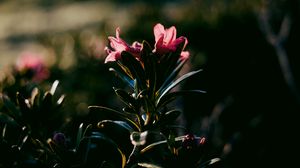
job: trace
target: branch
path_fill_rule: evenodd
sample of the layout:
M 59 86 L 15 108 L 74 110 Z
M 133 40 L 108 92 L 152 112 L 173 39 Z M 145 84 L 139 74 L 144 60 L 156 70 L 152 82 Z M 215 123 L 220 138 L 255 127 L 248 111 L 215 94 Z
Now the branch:
M 278 60 L 281 70 L 282 74 L 287 85 L 291 93 L 295 98 L 298 104 L 300 104 L 300 98 L 299 91 L 296 85 L 295 81 L 290 65 L 287 53 L 283 45 L 283 44 L 287 39 L 289 36 L 291 28 L 291 18 L 288 13 L 285 16 L 281 24 L 280 29 L 278 35 L 275 34 L 269 22 L 269 18 L 270 18 L 269 12 L 267 9 L 263 9 L 259 17 L 259 23 L 262 31 L 266 36 L 266 40 L 274 47 Z

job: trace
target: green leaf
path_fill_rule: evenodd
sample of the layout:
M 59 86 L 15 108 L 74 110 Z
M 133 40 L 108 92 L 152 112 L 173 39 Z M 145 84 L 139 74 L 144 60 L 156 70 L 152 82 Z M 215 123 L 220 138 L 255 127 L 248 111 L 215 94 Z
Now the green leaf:
M 76 147 L 78 147 L 80 143 L 81 139 L 82 139 L 84 134 L 83 133 L 83 124 L 82 122 L 79 126 L 77 133 L 76 143 Z
M 141 128 L 138 122 L 136 122 L 138 117 L 136 114 L 133 114 L 124 112 L 120 112 L 113 109 L 107 108 L 109 107 L 97 106 L 89 106 L 90 113 L 92 113 L 91 115 L 99 120 L 117 120 L 126 121 L 137 130 L 140 130 Z
M 137 100 L 136 100 L 128 93 L 124 90 L 122 89 L 117 89 L 113 87 L 114 90 L 117 95 L 127 106 L 135 108 L 136 106 L 137 108 Z
M 160 94 L 161 90 L 162 90 L 170 83 L 174 80 L 182 68 L 184 64 L 186 61 L 187 60 L 184 60 L 180 62 L 172 72 L 166 79 L 162 85 L 160 87 L 158 91 Z
M 149 93 L 149 95 L 150 97 L 154 96 L 155 93 L 157 76 L 156 71 L 157 58 L 154 54 L 153 56 L 152 50 L 148 42 L 144 41 L 143 42 L 143 49 L 141 52 L 141 58 L 144 66 L 145 72 L 146 77 L 148 81 Z
M 159 141 L 152 143 L 145 147 L 141 150 L 141 154 L 148 152 L 152 152 L 150 151 L 153 150 L 155 148 L 159 148 L 157 149 L 164 148 L 167 150 L 169 150 L 168 147 L 167 140 L 162 140 L 160 141 Z M 186 137 L 184 136 L 179 136 L 175 138 L 176 147 L 179 147 L 184 139 Z M 195 137 L 198 139 L 199 139 L 199 137 Z
M 83 133 L 83 136 L 86 136 L 88 133 L 89 132 L 92 130 L 93 126 L 92 124 L 88 124 L 85 129 Z
M 93 135 L 88 137 L 84 137 L 81 141 L 79 146 L 77 150 L 78 157 L 81 163 L 82 168 L 83 167 L 96 167 L 100 165 L 108 165 L 114 167 L 118 167 L 122 168 L 125 167 L 126 159 L 126 158 L 115 142 L 110 139 L 110 138 L 103 134 L 95 131 Z
M 55 103 L 54 105 L 53 100 L 53 95 L 51 93 L 47 91 L 44 95 L 42 100 L 40 104 L 41 104 L 39 108 L 40 111 L 36 111 L 38 112 L 37 115 L 42 116 L 47 116 L 51 115 L 52 111 L 53 113 L 54 108 L 56 108 L 57 104 Z
M 137 79 L 137 81 L 142 90 L 146 88 L 146 82 L 145 73 L 143 68 L 140 62 L 133 56 L 129 53 L 125 51 L 124 50 L 121 54 L 122 59 L 122 63 L 128 68 L 135 79 Z
M 52 100 L 53 96 L 50 92 L 46 92 L 43 97 L 42 106 L 43 107 L 51 107 L 52 105 Z
M 56 79 L 53 83 L 51 88 L 50 91 L 49 91 L 51 95 L 54 95 L 55 92 L 59 83 L 58 79 L 57 81 Z
M 156 123 L 159 128 L 163 126 L 168 124 L 172 124 L 179 116 L 181 113 L 181 111 L 177 110 L 171 110 L 167 112 L 162 114 L 161 115 L 157 123 Z
M 150 163 L 138 163 L 138 167 L 139 166 L 146 168 L 161 168 L 163 167 Z
M 129 68 L 127 68 L 119 61 L 113 61 L 115 62 L 110 62 L 106 63 L 112 68 L 109 68 L 109 71 L 113 71 L 118 77 L 126 83 L 132 88 L 134 88 L 133 78 L 128 69 Z
M 25 144 L 30 138 L 28 134 L 24 136 L 21 140 L 18 145 L 19 150 L 23 150 L 22 149 Z
M 116 143 L 126 156 L 129 156 L 133 149 L 133 146 L 130 140 L 130 135 L 134 130 L 129 124 L 123 121 L 104 120 L 102 121 L 101 121 L 97 124 L 98 130 L 96 130 L 104 134 L 109 137 Z
M 52 139 L 49 139 L 47 142 L 52 152 L 53 152 L 57 155 L 63 158 L 66 154 L 65 149 L 64 149 L 56 144 Z
M 215 165 L 220 163 L 221 161 L 221 159 L 219 158 L 214 158 L 212 159 L 211 159 L 207 161 L 205 161 L 205 162 L 200 164 L 199 167 L 200 168 L 206 168 L 215 167 Z
M 202 71 L 201 69 L 199 70 L 190 72 L 183 75 L 173 82 L 169 84 L 166 88 L 161 91 L 163 93 L 158 93 L 159 95 L 159 99 L 158 97 L 157 102 L 159 102 L 161 98 L 173 88 L 180 83 L 190 77 Z
M 160 72 L 162 77 L 162 81 L 160 82 L 164 82 L 166 78 L 170 77 L 169 76 L 180 63 L 179 62 L 180 55 L 184 46 L 184 42 L 177 46 L 176 52 L 171 52 L 162 56 L 161 60 L 160 61 Z M 183 65 L 185 62 L 186 61 L 183 61 Z
M 142 47 L 143 45 L 141 53 L 141 57 L 143 61 L 144 62 L 148 62 L 145 60 L 149 60 L 149 54 L 152 53 L 152 49 L 150 45 L 147 41 L 144 40 L 142 43 Z
M 152 143 L 141 150 L 141 154 L 142 154 L 149 151 L 154 148 L 156 147 L 160 148 L 160 146 L 165 145 L 167 144 L 167 140 L 161 140 L 163 141 L 158 141 L 154 143 Z M 166 145 L 165 147 L 167 147 Z
M 58 102 L 56 102 L 58 107 L 62 106 L 63 103 L 65 99 L 65 95 L 61 95 L 61 97 L 56 101 Z
M 23 116 L 28 119 L 30 119 L 31 116 L 28 115 L 30 115 L 29 111 L 30 113 L 30 106 L 27 101 L 30 101 L 26 99 L 19 93 L 18 91 L 16 96 L 17 98 L 17 102 L 19 106 L 22 113 L 22 117 Z
M 37 108 L 39 106 L 40 96 L 39 90 L 36 86 L 35 89 L 34 87 L 31 93 L 30 101 L 33 108 Z
M 13 125 L 18 125 L 17 122 L 14 120 L 15 119 L 10 116 L 4 113 L 0 112 L 0 123 L 12 124 Z
M 163 96 L 157 101 L 156 102 L 156 107 L 158 108 L 163 107 L 167 104 L 174 100 L 179 96 L 188 96 L 192 94 L 202 94 L 207 92 L 200 90 L 185 90 L 183 91 L 179 91 L 168 93 Z
M 99 122 L 98 121 L 97 127 L 98 125 L 98 128 L 110 130 L 110 131 L 114 129 L 118 130 L 116 131 L 111 131 L 115 133 L 124 131 L 125 130 L 129 133 L 134 131 L 134 129 L 127 123 L 123 121 L 109 120 L 103 120 Z M 124 130 L 121 130 L 122 129 Z
M 121 73 L 122 71 L 124 75 L 129 77 L 129 78 L 133 80 L 134 78 L 134 77 L 132 73 L 128 67 L 122 62 L 120 61 L 122 60 L 117 60 L 116 62 L 121 71 Z
M 0 101 L 3 102 L 4 107 L 6 107 L 8 114 L 9 115 L 18 120 L 21 116 L 21 112 L 20 111 L 12 101 L 11 103 L 11 100 L 7 96 L 0 93 Z

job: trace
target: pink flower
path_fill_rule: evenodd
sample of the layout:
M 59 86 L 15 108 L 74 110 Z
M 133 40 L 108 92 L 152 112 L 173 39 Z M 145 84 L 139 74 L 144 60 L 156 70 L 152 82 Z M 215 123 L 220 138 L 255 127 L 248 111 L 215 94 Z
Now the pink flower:
M 184 50 L 188 42 L 187 38 L 183 36 L 176 38 L 176 33 L 177 35 L 176 28 L 173 26 L 167 29 L 165 29 L 163 25 L 159 23 L 154 26 L 155 45 L 155 49 L 152 51 L 162 55 L 171 52 L 175 52 L 177 48 L 180 44 L 184 42 L 184 45 L 183 50 Z M 180 57 L 180 59 L 185 59 L 189 58 L 189 52 L 187 51 L 182 51 Z
M 18 59 L 16 63 L 16 69 L 17 71 L 22 73 L 23 72 L 30 71 L 33 73 L 32 80 L 38 82 L 48 78 L 49 76 L 49 71 L 46 66 L 43 60 L 39 56 L 32 53 L 26 52 L 28 53 L 23 53 Z
M 116 60 L 120 59 L 122 50 L 123 51 L 126 51 L 133 55 L 133 56 L 138 57 L 140 56 L 140 51 L 141 53 L 142 46 L 140 43 L 136 42 L 134 42 L 131 46 L 124 41 L 124 40 L 120 38 L 119 33 L 120 35 L 120 28 L 117 28 L 116 31 L 116 38 L 111 36 L 109 37 L 108 38 L 110 42 L 110 45 L 113 50 L 107 47 L 105 49 L 108 55 L 105 60 L 105 63 L 112 61 L 116 61 Z

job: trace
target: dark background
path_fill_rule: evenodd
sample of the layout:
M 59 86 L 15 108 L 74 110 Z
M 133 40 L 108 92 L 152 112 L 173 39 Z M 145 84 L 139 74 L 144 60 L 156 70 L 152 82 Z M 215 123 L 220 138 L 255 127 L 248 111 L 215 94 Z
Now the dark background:
M 43 30 L 37 29 L 33 32 L 17 28 L 6 36 L 1 37 L 1 44 L 11 50 L 15 49 L 21 53 L 24 50 L 37 51 L 31 48 L 26 48 L 26 43 L 34 43 L 50 50 L 52 54 L 46 53 L 46 60 L 50 61 L 49 68 L 51 72 L 50 78 L 40 84 L 46 88 L 56 79 L 60 80 L 60 91 L 67 95 L 65 108 L 66 116 L 76 120 L 83 121 L 87 112 L 86 107 L 90 105 L 101 105 L 119 109 L 123 105 L 117 100 L 112 90 L 112 86 L 124 87 L 103 62 L 106 55 L 102 49 L 108 44 L 107 37 L 115 35 L 115 28 L 120 25 L 122 38 L 129 42 L 146 40 L 154 44 L 153 27 L 156 23 L 163 23 L 165 27 L 176 26 L 178 35 L 187 36 L 189 43 L 187 48 L 191 53 L 191 57 L 184 70 L 185 72 L 198 69 L 204 69 L 201 73 L 184 82 L 180 89 L 199 89 L 207 91 L 206 94 L 183 97 L 179 105 L 183 110 L 182 122 L 190 131 L 197 135 L 207 137 L 209 145 L 208 155 L 223 158 L 223 167 L 297 167 L 291 165 L 300 165 L 297 160 L 298 152 L 298 130 L 299 126 L 298 115 L 300 111 L 299 78 L 299 66 L 300 57 L 299 42 L 300 0 L 262 1 L 240 1 L 236 0 L 224 1 L 219 0 L 157 1 L 130 0 L 126 1 L 67 1 L 32 0 L 27 3 L 20 1 L 21 6 L 26 4 L 24 9 L 33 9 L 39 11 L 43 14 L 55 13 L 57 8 L 77 7 L 88 8 L 94 5 L 99 6 L 99 13 L 103 18 L 69 28 L 67 23 L 63 29 L 56 28 Z M 19 54 L 8 52 L 2 48 L 1 61 L 2 69 L 12 65 Z M 1 1 L 3 12 L 11 13 L 14 5 L 19 6 L 8 1 Z M 66 50 L 70 50 L 72 58 L 66 58 Z M 92 39 L 97 37 L 97 49 Z M 103 12 L 106 7 L 111 10 Z M 76 20 L 75 16 L 69 20 Z

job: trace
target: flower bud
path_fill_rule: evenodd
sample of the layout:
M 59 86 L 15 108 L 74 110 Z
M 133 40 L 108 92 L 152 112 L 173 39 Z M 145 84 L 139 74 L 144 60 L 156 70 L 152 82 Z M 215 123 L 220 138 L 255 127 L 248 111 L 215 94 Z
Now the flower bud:
M 53 141 L 59 146 L 66 146 L 66 138 L 64 134 L 62 133 L 55 133 L 53 137 Z
M 185 136 L 182 142 L 182 144 L 183 148 L 187 149 L 191 149 L 196 147 L 197 145 L 197 140 L 196 140 L 194 135 L 192 134 L 189 134 L 185 135 Z

